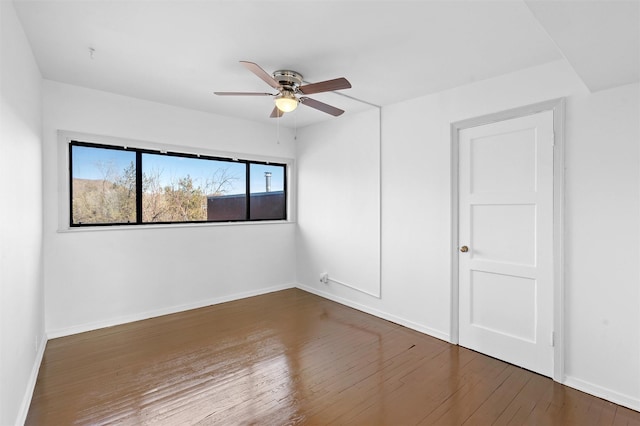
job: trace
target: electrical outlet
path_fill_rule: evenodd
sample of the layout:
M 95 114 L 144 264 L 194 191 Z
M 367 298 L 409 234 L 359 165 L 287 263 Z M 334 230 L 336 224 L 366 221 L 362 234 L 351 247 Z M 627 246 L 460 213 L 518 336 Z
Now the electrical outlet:
M 320 274 L 320 282 L 322 282 L 324 284 L 328 284 L 329 280 L 329 276 L 328 273 L 325 272 Z

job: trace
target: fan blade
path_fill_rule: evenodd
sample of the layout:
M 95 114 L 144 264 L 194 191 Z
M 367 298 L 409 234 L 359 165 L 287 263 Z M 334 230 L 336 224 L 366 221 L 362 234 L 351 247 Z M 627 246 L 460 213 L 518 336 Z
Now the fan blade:
M 334 116 L 338 116 L 344 113 L 344 110 L 339 109 L 330 105 L 324 103 L 307 97 L 301 97 L 300 100 L 302 104 L 313 108 Z
M 301 86 L 298 90 L 302 93 L 307 95 L 317 93 L 351 88 L 352 87 L 350 83 L 347 79 L 343 78 L 336 78 L 338 79 L 329 80 L 321 82 Z
M 243 66 L 260 78 L 268 84 L 275 89 L 279 89 L 280 85 L 272 76 L 265 71 L 258 65 L 252 62 L 244 61 L 239 61 Z
M 276 95 L 270 93 L 252 92 L 214 92 L 214 94 L 221 96 L 274 96 Z
M 275 106 L 270 116 L 270 118 L 279 118 L 283 116 L 284 114 L 284 112 L 283 112 L 276 107 Z

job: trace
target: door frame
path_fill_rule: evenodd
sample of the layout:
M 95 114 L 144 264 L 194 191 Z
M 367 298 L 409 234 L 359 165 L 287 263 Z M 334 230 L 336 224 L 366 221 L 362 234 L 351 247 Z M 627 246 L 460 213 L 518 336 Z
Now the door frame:
M 553 111 L 554 148 L 553 153 L 553 284 L 553 336 L 549 336 L 553 341 L 554 362 L 553 369 L 553 381 L 564 382 L 564 240 L 564 121 L 565 99 L 559 98 L 551 100 L 455 122 L 450 124 L 451 148 L 451 265 L 451 294 L 450 343 L 458 345 L 459 341 L 459 253 L 458 249 L 459 233 L 459 132 L 464 129 L 521 117 L 545 111 Z

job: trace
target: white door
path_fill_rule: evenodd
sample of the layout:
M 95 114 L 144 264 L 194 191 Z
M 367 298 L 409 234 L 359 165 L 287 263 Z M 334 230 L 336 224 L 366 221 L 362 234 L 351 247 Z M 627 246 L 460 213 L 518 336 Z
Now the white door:
M 459 130 L 459 344 L 550 377 L 553 375 L 553 186 L 553 111 L 546 111 L 531 115 Z

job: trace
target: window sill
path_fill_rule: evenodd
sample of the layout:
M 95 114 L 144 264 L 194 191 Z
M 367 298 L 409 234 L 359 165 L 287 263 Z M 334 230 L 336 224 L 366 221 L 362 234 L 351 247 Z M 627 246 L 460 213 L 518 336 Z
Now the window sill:
M 263 221 L 214 222 L 204 223 L 186 223 L 164 224 L 134 225 L 115 225 L 97 226 L 75 227 L 59 228 L 56 233 L 96 232 L 109 231 L 149 230 L 183 228 L 197 228 L 218 227 L 241 226 L 277 225 L 283 225 L 294 224 L 297 222 L 290 220 L 265 220 Z

